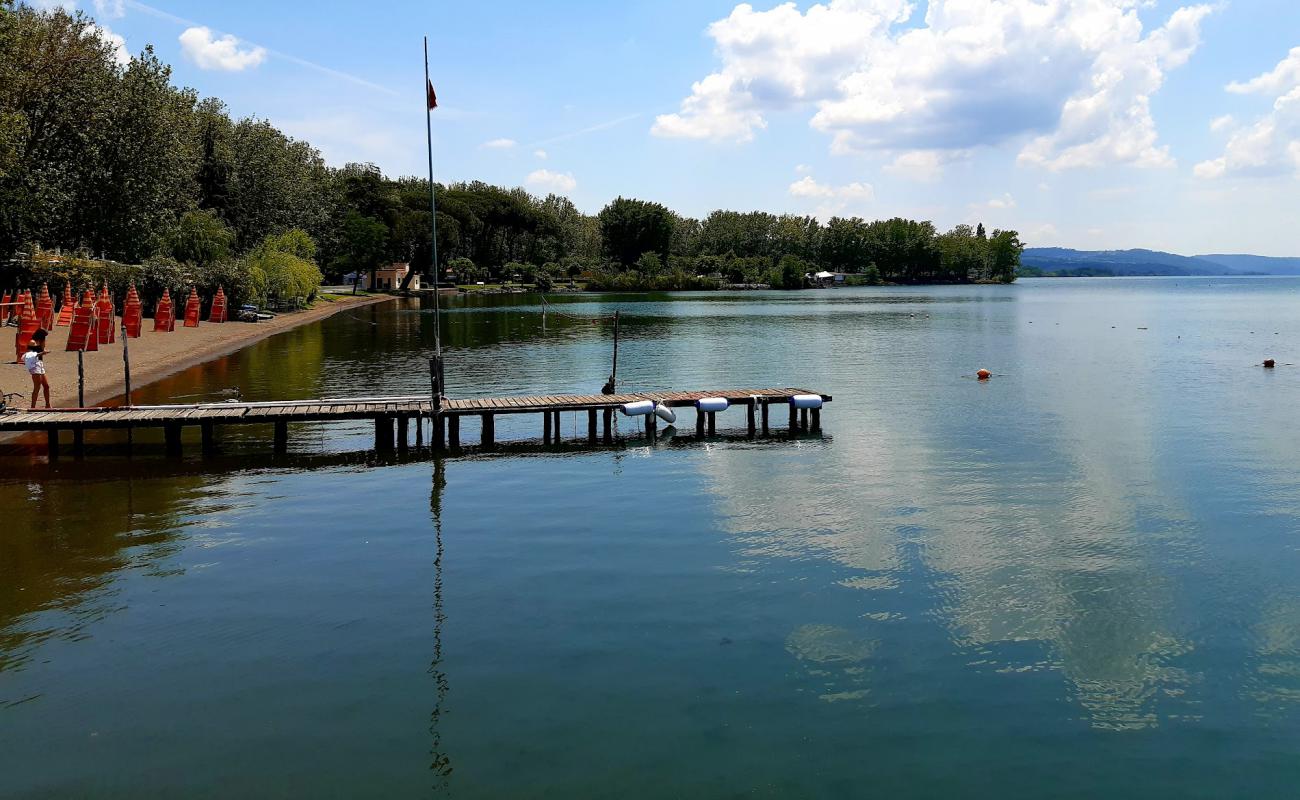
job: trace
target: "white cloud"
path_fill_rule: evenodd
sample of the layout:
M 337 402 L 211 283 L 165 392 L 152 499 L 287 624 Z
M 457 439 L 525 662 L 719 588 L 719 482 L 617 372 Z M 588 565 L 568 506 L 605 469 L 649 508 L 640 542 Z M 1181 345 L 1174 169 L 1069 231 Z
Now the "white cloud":
M 1226 114 L 1212 119 L 1208 128 L 1213 132 L 1220 132 L 1234 127 L 1235 123 L 1234 117 L 1230 114 Z
M 819 183 L 809 175 L 789 185 L 789 194 L 798 197 L 819 197 L 826 198 L 835 197 L 847 199 L 862 199 L 869 200 L 874 197 L 873 187 L 869 184 L 856 182 L 837 187 Z
M 814 216 L 824 220 L 841 212 L 851 205 L 860 207 L 874 199 L 874 188 L 870 184 L 857 182 L 836 186 L 819 183 L 810 174 L 790 184 L 787 190 L 791 196 L 817 200 Z
M 228 34 L 214 40 L 211 29 L 203 26 L 189 27 L 179 35 L 179 39 L 184 55 L 201 69 L 228 71 L 239 71 L 259 65 L 265 60 L 267 52 L 264 48 L 257 46 L 241 49 L 237 38 Z
M 536 149 L 533 154 L 537 158 L 541 160 L 547 160 L 549 156 L 546 150 L 542 149 Z
M 491 149 L 511 149 L 517 146 L 518 143 L 515 140 L 507 138 L 496 138 L 483 143 L 480 147 Z
M 1220 120 L 1215 120 L 1211 127 L 1216 130 L 1232 129 L 1222 156 L 1195 164 L 1193 172 L 1197 178 L 1213 179 L 1229 175 L 1254 176 L 1270 176 L 1293 172 L 1300 177 L 1300 47 L 1295 47 L 1272 70 L 1245 82 L 1233 82 L 1226 87 L 1226 91 L 1237 94 L 1262 94 L 1275 98 L 1271 110 L 1246 126 L 1234 126 L 1229 123 L 1216 127 Z
M 561 194 L 568 193 L 577 187 L 576 179 L 569 173 L 559 173 L 544 169 L 532 171 L 526 178 L 527 185 L 539 189 L 543 189 Z
M 982 203 L 975 203 L 970 205 L 973 210 L 1006 210 L 1016 208 L 1016 202 L 1010 193 L 1006 193 L 1000 197 L 996 197 Z
M 125 4 L 124 0 L 93 0 L 93 4 L 96 14 L 101 18 L 122 18 L 125 14 Z
M 892 162 L 884 167 L 885 172 L 919 181 L 932 182 L 938 179 L 942 173 L 942 167 L 946 160 L 943 154 L 937 151 L 929 150 L 916 150 L 904 152 L 896 156 Z
M 1156 127 L 1150 112 L 1150 96 L 1162 86 L 1166 72 L 1185 64 L 1200 44 L 1200 22 L 1213 10 L 1208 4 L 1177 9 L 1164 26 L 1143 38 L 1136 11 L 1130 9 L 1115 21 L 1123 32 L 1098 53 L 1093 63 L 1091 84 L 1066 100 L 1056 131 L 1033 140 L 1021 151 L 1018 161 L 1055 170 L 1120 163 L 1143 167 L 1168 167 L 1174 164 L 1166 146 L 1158 146 Z
M 811 172 L 811 167 L 806 164 L 799 164 L 795 166 L 794 170 L 796 174 L 804 175 Z
M 945 153 L 1034 136 L 1020 160 L 1053 169 L 1109 163 L 1155 166 L 1171 163 L 1165 148 L 1158 147 L 1148 102 L 1168 71 L 1183 64 L 1199 45 L 1199 24 L 1210 9 L 1206 4 L 1177 9 L 1163 26 L 1145 35 L 1137 10 L 1142 0 L 929 0 L 923 20 L 911 20 L 917 4 L 904 0 L 830 0 L 801 12 L 793 1 L 762 12 L 743 2 L 708 28 L 722 66 L 695 83 L 677 113 L 658 116 L 651 131 L 661 136 L 746 142 L 767 125 L 767 115 L 787 110 L 815 110 L 809 124 L 832 136 L 833 152 L 883 151 L 903 154 L 893 167 L 933 177 L 935 166 L 910 153 L 931 151 Z

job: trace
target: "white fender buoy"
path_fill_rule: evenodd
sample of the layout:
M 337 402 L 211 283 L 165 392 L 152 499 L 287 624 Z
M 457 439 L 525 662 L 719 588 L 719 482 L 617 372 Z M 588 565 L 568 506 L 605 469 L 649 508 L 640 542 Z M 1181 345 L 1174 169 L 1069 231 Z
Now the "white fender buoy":
M 729 402 L 726 398 L 718 397 L 712 397 L 698 399 L 695 404 L 697 409 L 704 412 L 714 412 L 726 410 L 729 406 Z
M 651 400 L 644 400 L 623 404 L 620 409 L 623 414 L 629 416 L 641 416 L 649 414 L 653 412 L 655 408 L 655 403 Z
M 822 407 L 823 401 L 821 395 L 805 394 L 791 396 L 789 401 L 792 406 L 799 409 L 818 409 Z
M 656 402 L 654 405 L 654 413 L 665 422 L 670 424 L 675 422 L 676 418 L 676 414 L 673 409 L 661 403 Z

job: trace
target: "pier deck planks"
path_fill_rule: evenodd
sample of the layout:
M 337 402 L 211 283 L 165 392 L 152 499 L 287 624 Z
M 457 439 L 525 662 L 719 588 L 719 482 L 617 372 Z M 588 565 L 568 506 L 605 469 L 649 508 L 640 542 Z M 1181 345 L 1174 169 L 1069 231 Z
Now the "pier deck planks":
M 110 428 L 138 428 L 201 424 L 207 422 L 222 424 L 262 424 L 279 422 L 363 419 L 390 419 L 399 416 L 430 416 L 435 412 L 431 400 L 408 397 L 289 401 L 282 404 L 236 403 L 154 406 L 132 408 L 114 407 L 90 409 L 23 409 L 0 414 L 0 431 L 41 431 L 53 428 L 75 430 Z M 734 405 L 746 404 L 755 396 L 761 401 L 784 403 L 795 394 L 819 394 L 806 389 L 785 387 L 781 388 L 697 391 L 693 392 L 643 392 L 608 395 L 515 396 L 509 397 L 448 399 L 443 402 L 442 412 L 445 416 L 492 415 L 613 409 L 625 404 L 645 400 L 656 400 L 670 407 L 692 406 L 696 400 L 711 397 L 724 397 Z M 825 402 L 832 399 L 829 395 L 820 394 Z

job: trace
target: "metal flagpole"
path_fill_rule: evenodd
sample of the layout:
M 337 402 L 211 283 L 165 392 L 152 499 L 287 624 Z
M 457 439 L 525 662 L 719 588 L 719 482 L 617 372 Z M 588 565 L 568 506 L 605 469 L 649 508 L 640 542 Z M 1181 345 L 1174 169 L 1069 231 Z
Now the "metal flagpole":
M 436 234 L 436 210 L 432 150 L 430 91 L 431 83 L 429 79 L 427 36 L 424 36 L 424 65 L 426 108 L 426 125 L 429 187 L 431 214 L 431 237 L 432 268 L 434 280 L 435 318 L 435 352 L 432 367 L 436 386 L 433 399 L 435 411 L 440 411 L 442 399 L 446 395 L 440 341 L 440 306 L 439 275 Z M 434 424 L 439 424 L 442 420 L 436 420 Z

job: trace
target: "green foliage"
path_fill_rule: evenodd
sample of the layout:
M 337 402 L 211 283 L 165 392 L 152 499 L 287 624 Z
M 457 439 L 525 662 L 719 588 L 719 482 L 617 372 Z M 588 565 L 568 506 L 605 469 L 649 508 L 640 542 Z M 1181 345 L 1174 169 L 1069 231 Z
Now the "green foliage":
M 446 267 L 452 271 L 455 280 L 459 283 L 466 283 L 476 281 L 481 272 L 471 259 L 463 257 L 459 257 L 451 260 Z
M 235 234 L 215 213 L 209 210 L 185 212 L 166 236 L 165 249 L 173 258 L 193 264 L 207 265 L 231 260 Z
M 811 271 L 810 265 L 795 255 L 785 255 L 781 260 L 778 266 L 773 272 L 768 282 L 773 288 L 786 289 L 799 289 L 805 287 L 805 275 Z
M 332 265 L 335 272 L 357 271 L 357 273 L 375 270 L 387 260 L 388 228 L 380 221 L 371 217 L 364 216 L 355 211 L 348 211 L 341 226 L 337 248 L 337 256 Z
M 619 197 L 604 208 L 599 215 L 600 227 L 604 253 L 626 267 L 633 265 L 646 253 L 652 253 L 666 259 L 673 239 L 673 215 L 661 204 Z
M 248 254 L 245 261 L 252 291 L 256 296 L 284 303 L 295 303 L 308 301 L 314 297 L 323 280 L 323 275 L 315 263 L 303 255 L 316 252 L 314 243 L 303 231 L 293 230 L 280 235 L 268 236 Z

